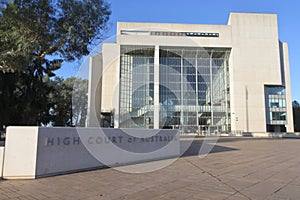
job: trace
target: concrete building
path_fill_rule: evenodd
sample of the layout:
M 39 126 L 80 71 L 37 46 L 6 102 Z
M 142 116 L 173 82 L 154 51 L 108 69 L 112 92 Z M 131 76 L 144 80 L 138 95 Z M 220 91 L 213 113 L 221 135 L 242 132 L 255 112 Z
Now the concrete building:
M 160 128 L 170 128 L 181 129 L 184 133 L 195 132 L 201 133 L 216 132 L 293 132 L 292 104 L 290 84 L 288 48 L 287 44 L 280 41 L 278 37 L 277 14 L 235 13 L 231 13 L 227 25 L 174 24 L 158 23 L 134 23 L 118 22 L 116 42 L 102 44 L 102 53 L 90 58 L 88 114 L 87 126 L 96 126 L 128 128 L 139 127 L 159 129 Z

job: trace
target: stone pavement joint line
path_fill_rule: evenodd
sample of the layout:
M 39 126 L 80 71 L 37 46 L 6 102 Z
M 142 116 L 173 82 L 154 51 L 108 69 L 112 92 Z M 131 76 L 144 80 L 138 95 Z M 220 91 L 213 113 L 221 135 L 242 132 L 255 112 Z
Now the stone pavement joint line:
M 238 190 L 234 187 L 227 183 L 222 181 L 221 179 L 216 176 L 215 176 L 211 173 L 201 168 L 188 160 L 186 161 L 190 163 L 193 165 L 197 168 L 204 172 L 205 173 L 206 173 L 213 178 L 220 182 L 220 183 L 225 185 L 233 189 L 236 192 L 231 196 L 237 195 L 235 194 L 239 194 L 248 199 L 251 200 L 251 198 L 244 194 L 240 191 Z
M 0 180 L 0 200 L 25 200 L 29 199 L 44 200 L 79 200 L 83 199 L 92 200 L 105 200 L 110 199 L 117 200 L 128 199 L 132 200 L 143 199 L 153 199 L 157 200 L 176 199 L 185 199 L 194 200 L 198 199 L 235 200 L 278 200 L 285 199 L 296 200 L 300 199 L 300 139 L 265 139 L 243 138 L 229 138 L 220 138 L 210 153 L 206 156 L 202 155 L 198 156 L 199 150 L 204 140 L 203 138 L 196 138 L 193 142 L 191 147 L 178 159 L 170 165 L 166 167 L 156 171 L 145 173 L 127 173 L 117 170 L 121 168 L 110 168 L 63 175 L 33 180 Z M 141 166 L 146 168 L 149 163 L 135 164 L 131 167 L 136 167 Z M 182 138 L 182 143 L 192 138 Z M 154 161 L 158 163 L 163 161 Z M 152 165 L 156 163 L 151 162 Z

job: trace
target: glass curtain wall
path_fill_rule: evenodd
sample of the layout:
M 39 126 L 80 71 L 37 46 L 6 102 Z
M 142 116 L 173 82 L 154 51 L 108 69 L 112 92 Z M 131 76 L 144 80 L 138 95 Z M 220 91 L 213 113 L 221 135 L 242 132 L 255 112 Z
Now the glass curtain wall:
M 153 127 L 153 101 L 154 93 L 153 89 L 154 67 L 154 47 L 144 46 L 121 46 L 120 67 L 120 114 L 119 119 L 121 128 L 129 128 L 140 127 L 149 128 Z
M 270 132 L 286 132 L 285 123 L 286 125 L 286 103 L 285 88 L 282 86 L 265 86 L 266 105 L 267 123 L 267 131 Z
M 227 48 L 198 48 L 176 47 L 160 47 L 159 52 L 159 128 L 178 129 L 185 133 L 195 133 L 197 132 L 201 134 L 221 132 L 230 130 L 229 83 L 228 59 L 231 50 Z M 120 67 L 120 114 L 119 119 L 121 128 L 129 128 L 138 127 L 153 128 L 154 96 L 154 47 L 150 46 L 127 46 L 121 46 Z
M 185 133 L 193 133 L 197 132 L 201 134 L 229 131 L 230 127 L 229 79 L 228 60 L 231 49 L 219 48 L 194 48 L 172 47 L 160 47 L 160 66 L 159 75 L 160 89 L 159 93 L 160 111 L 160 128 L 179 128 Z

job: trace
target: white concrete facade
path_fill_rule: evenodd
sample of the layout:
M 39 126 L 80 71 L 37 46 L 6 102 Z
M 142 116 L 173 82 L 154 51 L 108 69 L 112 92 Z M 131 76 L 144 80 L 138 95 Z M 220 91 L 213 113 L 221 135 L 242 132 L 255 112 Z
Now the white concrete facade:
M 226 131 L 255 132 L 265 132 L 272 131 L 293 132 L 292 104 L 289 73 L 288 46 L 280 41 L 278 37 L 278 26 L 276 14 L 235 13 L 231 13 L 227 25 L 172 24 L 158 23 L 138 23 L 118 22 L 116 43 L 104 43 L 102 47 L 101 59 L 93 56 L 90 71 L 89 110 L 90 116 L 87 125 L 92 127 L 101 121 L 101 113 L 111 113 L 114 128 L 120 127 L 120 96 L 121 92 L 120 83 L 121 74 L 120 70 L 122 63 L 120 59 L 122 46 L 140 46 L 153 47 L 154 69 L 154 123 L 153 128 L 159 128 L 159 99 L 160 93 L 159 88 L 160 58 L 160 47 L 195 48 L 205 48 L 214 50 L 222 48 L 229 52 L 228 63 L 228 71 L 229 77 L 227 81 L 229 86 L 227 99 L 230 104 L 226 108 L 226 120 L 230 128 Z M 279 87 L 284 88 L 284 94 L 280 94 L 278 98 L 283 99 L 283 106 L 277 109 L 268 107 L 278 104 L 269 104 L 269 97 L 266 93 L 268 88 Z M 97 85 L 101 85 L 97 91 L 91 89 Z M 197 125 L 199 125 L 198 115 L 202 116 L 197 110 Z M 271 117 L 276 115 L 280 115 L 279 120 Z M 207 124 L 215 124 L 207 120 Z M 212 99 L 208 104 L 213 105 Z M 206 35 L 204 34 L 218 34 L 216 35 Z M 189 33 L 196 34 L 191 36 Z M 94 116 L 93 121 L 90 117 Z M 274 114 L 269 112 L 278 112 Z

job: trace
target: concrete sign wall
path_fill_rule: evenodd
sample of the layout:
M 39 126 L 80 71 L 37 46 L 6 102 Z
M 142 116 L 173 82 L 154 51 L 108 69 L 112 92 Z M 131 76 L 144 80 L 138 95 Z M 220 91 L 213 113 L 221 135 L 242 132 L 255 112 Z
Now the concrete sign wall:
M 5 152 L 3 174 L 3 178 L 8 179 L 34 178 L 59 174 L 96 168 L 107 166 L 114 166 L 126 164 L 179 156 L 180 151 L 179 144 L 179 133 L 175 130 L 126 129 L 111 129 L 89 128 L 52 128 L 30 127 L 8 127 L 7 130 Z

